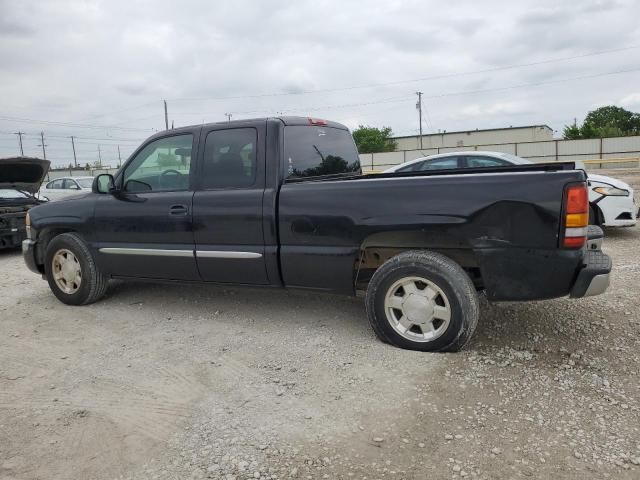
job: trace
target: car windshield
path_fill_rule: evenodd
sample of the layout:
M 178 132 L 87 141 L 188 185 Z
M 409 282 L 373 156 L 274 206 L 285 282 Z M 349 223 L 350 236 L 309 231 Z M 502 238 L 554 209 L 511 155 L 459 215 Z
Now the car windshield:
M 92 188 L 93 178 L 79 178 L 81 179 L 76 179 L 76 181 L 80 186 L 82 188 Z
M 31 196 L 24 192 L 18 190 L 12 189 L 0 189 L 0 199 L 18 199 L 31 198 L 29 197 Z

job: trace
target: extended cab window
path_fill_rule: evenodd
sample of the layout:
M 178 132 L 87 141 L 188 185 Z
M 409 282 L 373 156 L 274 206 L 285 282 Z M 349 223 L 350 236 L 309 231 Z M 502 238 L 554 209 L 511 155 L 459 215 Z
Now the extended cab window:
M 255 183 L 257 166 L 256 157 L 257 131 L 253 128 L 238 128 L 212 131 L 206 136 L 202 184 L 204 189 L 215 188 L 236 188 L 249 187 Z
M 327 127 L 309 126 L 287 126 L 284 133 L 285 149 L 285 166 L 288 178 L 297 178 L 357 172 L 361 172 L 358 153 L 351 134 L 346 130 Z
M 127 166 L 124 172 L 123 189 L 128 192 L 173 191 L 187 190 L 189 186 L 189 179 L 193 138 L 192 134 L 186 134 L 158 139 L 146 145 Z

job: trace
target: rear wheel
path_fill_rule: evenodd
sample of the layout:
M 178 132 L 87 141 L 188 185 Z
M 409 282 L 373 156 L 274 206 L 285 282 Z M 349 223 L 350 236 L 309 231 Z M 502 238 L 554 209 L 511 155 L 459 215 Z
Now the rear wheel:
M 385 262 L 375 273 L 367 289 L 366 303 L 368 318 L 375 332 L 381 340 L 401 348 L 423 351 L 458 351 L 468 342 L 476 328 L 479 314 L 478 299 L 473 282 L 460 266 L 445 256 L 433 252 L 421 251 L 410 251 L 398 255 Z
M 95 302 L 105 294 L 107 288 L 108 280 L 98 269 L 92 254 L 84 240 L 77 233 L 64 233 L 53 238 L 48 244 L 45 256 L 45 272 L 50 288 L 56 297 L 65 304 L 74 305 L 82 305 Z

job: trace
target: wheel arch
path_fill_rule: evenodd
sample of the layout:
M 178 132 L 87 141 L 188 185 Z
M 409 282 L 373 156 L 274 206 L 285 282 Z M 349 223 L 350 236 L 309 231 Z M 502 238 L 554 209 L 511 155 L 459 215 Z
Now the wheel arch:
M 44 274 L 44 259 L 47 248 L 52 239 L 61 234 L 68 233 L 73 233 L 80 234 L 77 230 L 69 226 L 46 226 L 39 230 L 38 233 L 36 247 L 36 260 L 39 270 Z
M 445 256 L 455 262 L 465 270 L 478 289 L 482 289 L 482 278 L 479 265 L 473 250 L 463 244 L 459 240 L 445 233 L 434 235 L 422 230 L 395 230 L 397 231 L 378 232 L 368 236 L 362 241 L 354 268 L 354 282 L 355 290 L 365 290 L 371 278 L 377 269 L 389 259 L 403 252 L 417 250 L 426 250 L 435 252 Z
M 593 225 L 602 226 L 604 223 L 604 214 L 601 209 L 597 203 L 598 202 L 591 202 L 589 203 L 590 207 L 590 211 L 594 211 L 594 217 L 595 223 L 593 223 Z M 591 222 L 591 217 L 590 219 L 590 224 Z

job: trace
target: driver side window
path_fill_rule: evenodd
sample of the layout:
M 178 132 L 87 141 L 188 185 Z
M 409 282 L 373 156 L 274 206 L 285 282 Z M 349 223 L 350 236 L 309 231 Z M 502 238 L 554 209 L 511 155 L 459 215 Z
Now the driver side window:
M 180 191 L 189 189 L 189 178 L 191 166 L 191 158 L 193 139 L 191 133 L 158 139 L 145 146 L 128 165 L 124 172 L 123 189 L 127 192 L 134 192 L 138 193 L 164 191 Z

